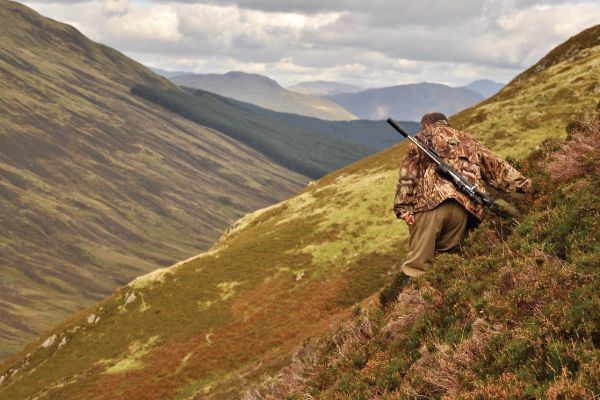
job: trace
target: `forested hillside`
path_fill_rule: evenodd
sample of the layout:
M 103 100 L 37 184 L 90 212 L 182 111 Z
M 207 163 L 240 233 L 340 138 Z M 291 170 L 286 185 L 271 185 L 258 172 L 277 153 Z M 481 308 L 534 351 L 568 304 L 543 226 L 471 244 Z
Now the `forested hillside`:
M 194 95 L 175 89 L 166 90 L 140 85 L 131 88 L 131 93 L 151 101 L 192 121 L 206 127 L 214 129 L 256 150 L 285 167 L 300 174 L 316 179 L 375 153 L 377 148 L 363 145 L 288 123 L 279 118 L 267 118 L 263 115 L 252 113 L 246 108 L 236 107 L 231 100 L 206 92 L 194 91 Z

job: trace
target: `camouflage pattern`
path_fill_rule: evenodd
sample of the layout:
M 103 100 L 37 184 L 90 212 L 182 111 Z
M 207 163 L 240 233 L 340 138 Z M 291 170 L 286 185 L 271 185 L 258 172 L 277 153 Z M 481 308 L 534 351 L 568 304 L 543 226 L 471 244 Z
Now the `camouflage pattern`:
M 519 172 L 472 137 L 461 131 L 451 128 L 447 121 L 437 121 L 432 129 L 421 132 L 417 136 L 432 148 L 437 150 L 442 160 L 458 172 L 470 182 L 479 185 L 481 179 L 497 189 L 503 191 L 510 191 L 527 192 L 531 186 L 531 180 L 525 178 Z M 406 211 L 412 214 L 433 209 L 445 200 L 451 198 L 456 199 L 468 211 L 478 219 L 482 221 L 484 205 L 477 206 L 451 183 L 435 172 L 436 164 L 412 143 L 408 147 L 400 167 L 399 176 L 394 204 L 394 211 L 399 219 Z M 485 192 L 481 184 L 478 190 Z

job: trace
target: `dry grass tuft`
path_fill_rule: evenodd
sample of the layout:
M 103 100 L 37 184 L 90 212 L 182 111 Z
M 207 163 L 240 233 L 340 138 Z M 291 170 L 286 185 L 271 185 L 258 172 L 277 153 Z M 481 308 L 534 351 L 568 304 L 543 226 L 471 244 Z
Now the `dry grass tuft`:
M 461 342 L 453 350 L 449 345 L 438 342 L 434 343 L 436 352 L 432 353 L 425 345 L 420 348 L 421 358 L 414 364 L 413 369 L 415 373 L 420 375 L 424 381 L 445 391 L 447 396 L 452 396 L 453 394 L 461 392 L 464 388 L 464 383 L 477 380 L 477 376 L 470 367 L 470 364 L 480 359 L 480 353 L 484 350 L 492 335 L 500 333 L 500 331 L 489 326 L 489 324 L 482 319 L 477 319 L 472 323 L 473 330 L 473 334 L 467 339 Z
M 572 139 L 550 155 L 551 162 L 548 166 L 548 170 L 553 178 L 557 180 L 569 181 L 576 177 L 588 174 L 600 174 L 600 119 L 586 115 L 578 118 L 574 121 L 572 129 L 574 132 Z

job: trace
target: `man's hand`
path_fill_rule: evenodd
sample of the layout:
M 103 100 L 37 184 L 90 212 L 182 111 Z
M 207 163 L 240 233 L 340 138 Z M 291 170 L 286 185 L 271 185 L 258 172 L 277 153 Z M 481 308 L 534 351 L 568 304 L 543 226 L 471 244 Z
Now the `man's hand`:
M 409 225 L 413 225 L 415 220 L 414 216 L 415 215 L 408 212 L 406 212 L 400 217 L 405 220 L 405 222 Z

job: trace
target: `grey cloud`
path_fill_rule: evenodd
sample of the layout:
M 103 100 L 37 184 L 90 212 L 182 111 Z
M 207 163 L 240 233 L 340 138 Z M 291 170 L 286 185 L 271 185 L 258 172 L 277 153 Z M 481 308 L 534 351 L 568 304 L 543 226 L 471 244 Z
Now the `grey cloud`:
M 491 3 L 495 7 L 525 8 L 534 5 L 542 5 L 546 4 L 553 5 L 588 2 L 595 4 L 595 0 L 455 0 L 451 1 L 439 0 L 423 0 L 419 1 L 409 0 L 373 0 L 369 1 L 361 0 L 288 0 L 284 1 L 278 0 L 175 0 L 171 1 L 151 0 L 156 3 L 165 4 L 173 3 L 206 4 L 225 6 L 235 5 L 242 8 L 267 12 L 292 12 L 306 14 L 312 14 L 330 12 L 355 12 L 371 14 L 397 14 L 399 21 L 432 19 L 437 18 L 452 18 L 456 15 L 468 16 L 475 10 L 481 10 Z
M 574 34 L 599 20 L 600 13 L 573 12 L 563 17 L 562 10 L 539 10 L 536 6 L 542 4 L 564 4 L 570 1 L 497 0 L 415 1 L 374 0 L 370 2 L 351 0 L 315 1 L 207 0 L 188 4 L 155 1 L 155 7 L 138 7 L 125 0 L 104 1 L 64 6 L 54 1 L 50 4 L 35 3 L 51 17 L 69 23 L 76 23 L 83 33 L 101 42 L 146 60 L 158 60 L 152 65 L 165 69 L 182 69 L 179 59 L 202 68 L 202 72 L 223 72 L 236 68 L 257 68 L 251 71 L 281 77 L 289 82 L 302 79 L 344 79 L 348 82 L 366 86 L 375 86 L 384 81 L 408 83 L 423 80 L 442 82 L 453 82 L 484 77 L 506 80 L 536 61 L 553 47 Z M 253 10 L 300 12 L 306 15 L 288 20 L 288 15 Z M 202 4 L 235 4 L 239 7 L 208 7 Z M 341 14 L 316 14 L 335 11 Z M 162 19 L 164 25 L 155 25 Z M 567 25 L 556 28 L 566 21 Z

